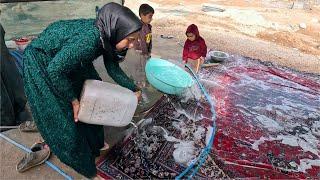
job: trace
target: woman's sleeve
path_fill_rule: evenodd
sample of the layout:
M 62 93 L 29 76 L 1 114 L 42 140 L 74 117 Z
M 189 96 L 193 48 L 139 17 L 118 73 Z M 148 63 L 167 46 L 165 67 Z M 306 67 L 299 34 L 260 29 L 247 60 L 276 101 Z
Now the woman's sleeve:
M 105 67 L 108 73 L 113 80 L 121 86 L 122 86 L 131 90 L 135 92 L 135 91 L 139 90 L 138 89 L 133 80 L 126 75 L 119 65 L 119 63 L 113 60 L 112 54 L 109 52 L 105 52 L 103 55 L 103 56 Z
M 52 84 L 57 91 L 58 95 L 59 95 L 71 102 L 73 100 L 78 96 L 73 92 L 72 83 L 68 78 L 68 74 L 72 71 L 80 67 L 82 62 L 89 59 L 93 59 L 95 55 L 95 45 L 82 39 L 82 41 L 77 40 L 75 41 L 70 41 L 73 43 L 68 43 L 57 53 L 53 59 L 49 64 L 47 68 L 47 71 Z

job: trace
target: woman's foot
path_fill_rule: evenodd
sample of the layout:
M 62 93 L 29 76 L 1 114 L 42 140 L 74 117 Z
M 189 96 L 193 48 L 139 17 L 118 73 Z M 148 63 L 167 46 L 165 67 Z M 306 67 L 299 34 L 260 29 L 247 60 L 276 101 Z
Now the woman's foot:
M 109 149 L 109 147 L 108 143 L 104 142 L 104 147 L 101 148 L 100 151 L 104 151 L 108 149 Z
M 109 144 L 105 142 L 104 143 L 104 148 L 103 146 L 100 150 L 100 156 L 96 157 L 95 159 L 95 163 L 98 163 L 100 159 L 103 159 L 101 158 L 105 157 L 109 150 Z

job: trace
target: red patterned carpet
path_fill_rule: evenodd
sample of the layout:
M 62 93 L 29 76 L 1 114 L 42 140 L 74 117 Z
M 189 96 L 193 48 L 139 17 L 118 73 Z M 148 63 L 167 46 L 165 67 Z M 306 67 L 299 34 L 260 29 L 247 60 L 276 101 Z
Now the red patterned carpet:
M 320 179 L 320 75 L 308 74 L 247 58 L 234 56 L 230 60 L 220 66 L 202 70 L 200 76 L 216 104 L 217 120 L 216 118 L 217 130 L 213 149 L 205 164 L 198 173 L 197 178 L 271 178 L 275 179 L 302 178 Z M 161 178 L 172 179 L 185 169 L 185 165 L 177 164 L 173 158 L 174 142 L 168 142 L 162 136 L 150 133 L 145 138 L 131 139 L 117 147 L 113 148 L 106 158 L 99 162 L 97 166 L 100 175 L 110 178 L 139 179 Z M 192 133 L 187 135 L 173 123 L 177 120 L 183 121 L 186 126 L 196 124 L 204 128 L 207 133 L 210 123 L 210 111 L 206 104 L 193 102 L 181 103 L 177 98 L 169 97 L 162 100 L 153 111 L 149 113 L 148 118 L 153 118 L 155 125 L 163 127 L 173 136 L 180 139 L 192 137 Z M 205 136 L 201 136 L 201 141 L 195 141 L 195 148 L 202 148 L 205 143 Z M 142 148 L 152 147 L 147 154 Z M 191 121 L 192 117 L 197 117 L 200 121 Z M 142 142 L 145 147 L 138 146 Z M 187 110 L 183 114 L 181 109 Z

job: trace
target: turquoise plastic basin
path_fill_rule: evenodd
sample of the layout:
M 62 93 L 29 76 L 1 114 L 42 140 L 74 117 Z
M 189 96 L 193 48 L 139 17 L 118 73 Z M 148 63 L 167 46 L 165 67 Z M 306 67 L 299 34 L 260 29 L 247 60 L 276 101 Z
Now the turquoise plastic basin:
M 190 74 L 189 74 L 181 68 L 178 66 L 168 61 L 162 59 L 156 58 L 152 58 L 148 60 L 148 61 L 145 68 L 146 76 L 149 83 L 157 89 L 167 94 L 179 95 L 182 94 L 185 89 L 191 87 L 194 83 L 194 81 Z

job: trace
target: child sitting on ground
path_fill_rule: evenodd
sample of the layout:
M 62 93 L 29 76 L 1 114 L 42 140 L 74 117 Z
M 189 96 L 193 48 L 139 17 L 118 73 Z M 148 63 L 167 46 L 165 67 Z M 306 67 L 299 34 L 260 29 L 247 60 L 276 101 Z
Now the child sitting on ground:
M 192 24 L 187 28 L 186 33 L 187 39 L 184 45 L 183 54 L 183 62 L 186 63 L 190 64 L 190 65 L 196 73 L 197 71 L 198 73 L 201 64 L 203 63 L 207 53 L 207 47 L 204 39 L 200 36 L 198 28 L 195 24 Z
M 146 82 L 144 69 L 146 64 L 147 59 L 149 59 L 151 55 L 152 43 L 152 27 L 150 24 L 152 20 L 152 18 L 154 14 L 154 10 L 150 5 L 146 4 L 141 4 L 140 8 L 139 9 L 139 15 L 143 24 L 138 36 L 138 39 L 135 44 L 135 49 L 141 53 L 140 58 L 140 62 L 142 71 L 141 73 L 143 77 L 138 80 L 138 86 L 142 86 L 142 87 L 146 86 Z

